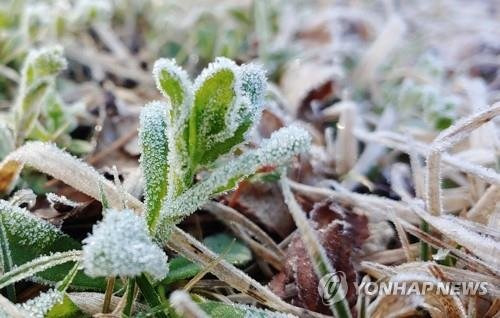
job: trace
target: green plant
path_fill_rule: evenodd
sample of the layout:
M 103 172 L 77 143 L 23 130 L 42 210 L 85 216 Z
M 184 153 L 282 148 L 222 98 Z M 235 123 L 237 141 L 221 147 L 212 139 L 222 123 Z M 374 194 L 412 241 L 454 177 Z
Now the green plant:
M 0 278 L 0 288 L 7 287 L 22 279 L 36 277 L 39 282 L 76 287 L 104 290 L 105 283 L 103 278 L 107 276 L 106 299 L 114 292 L 115 277 L 126 278 L 123 315 L 130 315 L 133 302 L 137 300 L 134 290 L 136 285 L 155 316 L 164 317 L 172 310 L 160 287 L 175 280 L 172 275 L 163 280 L 167 274 L 166 256 L 155 242 L 168 243 L 173 233 L 180 235 L 175 225 L 213 197 L 232 189 L 242 180 L 254 174 L 262 167 L 285 165 L 296 155 L 308 149 L 311 137 L 304 129 L 294 126 L 283 128 L 275 133 L 258 148 L 249 150 L 243 145 L 249 132 L 258 120 L 266 89 L 266 76 L 261 68 L 252 64 L 239 66 L 227 59 L 220 58 L 205 69 L 192 86 L 186 73 L 170 60 L 159 60 L 155 66 L 154 76 L 160 90 L 166 98 L 166 102 L 154 102 L 145 106 L 141 114 L 140 127 L 141 165 L 145 182 L 145 205 L 143 217 L 134 213 L 142 211 L 142 205 L 97 174 L 94 170 L 53 146 L 37 142 L 29 143 L 8 155 L 0 166 L 0 173 L 7 170 L 11 175 L 9 182 L 13 183 L 25 163 L 60 179 L 102 201 L 104 219 L 94 227 L 92 234 L 80 244 L 50 225 L 5 201 L 0 202 L 2 233 L 2 261 L 5 273 Z M 235 250 L 222 235 L 206 243 L 221 251 L 221 244 L 239 254 L 226 258 L 233 263 L 243 262 L 248 259 L 248 252 L 237 245 Z M 25 305 L 23 310 L 39 309 L 45 313 L 55 304 L 63 301 L 64 288 L 53 298 L 51 293 L 39 296 L 44 307 Z M 188 273 L 176 273 L 177 277 L 187 278 L 197 274 L 202 268 L 193 267 Z M 276 308 L 287 310 L 287 306 L 273 299 Z M 195 183 L 195 177 L 203 171 L 205 176 Z M 27 240 L 28 231 L 37 239 Z M 40 156 L 46 159 L 42 162 L 36 160 Z M 79 272 L 81 263 L 85 273 Z M 201 254 L 205 247 L 200 244 Z

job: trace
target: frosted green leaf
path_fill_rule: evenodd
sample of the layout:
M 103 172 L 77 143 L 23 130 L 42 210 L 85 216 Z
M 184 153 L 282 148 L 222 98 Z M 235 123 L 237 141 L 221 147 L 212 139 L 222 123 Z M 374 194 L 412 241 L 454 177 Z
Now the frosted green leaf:
M 193 170 L 199 165 L 207 164 L 212 162 L 222 155 L 228 153 L 235 146 L 244 141 L 247 132 L 259 117 L 262 98 L 266 85 L 265 72 L 259 67 L 252 65 L 246 65 L 239 67 L 229 59 L 219 58 L 208 66 L 195 81 L 195 94 L 193 108 L 190 113 L 189 124 L 189 152 L 191 159 L 191 166 Z
M 162 202 L 167 192 L 168 174 L 168 151 L 167 128 L 167 113 L 170 105 L 160 102 L 151 102 L 142 109 L 140 117 L 139 142 L 141 153 L 140 163 L 145 183 L 145 192 L 146 218 L 149 229 L 154 232 L 158 218 Z
M 5 273 L 10 271 L 13 267 L 13 263 L 11 255 L 9 243 L 6 231 L 3 220 L 4 218 L 3 214 L 0 214 L 0 269 L 1 269 L 0 273 Z M 7 294 L 11 300 L 15 300 L 15 289 L 13 286 L 9 286 L 7 290 Z
M 200 206 L 212 197 L 212 196 L 231 189 L 241 180 L 255 173 L 259 168 L 270 165 L 275 166 L 283 165 L 288 162 L 296 155 L 308 150 L 311 142 L 311 138 L 307 131 L 297 126 L 290 126 L 273 133 L 271 137 L 263 142 L 261 148 L 248 152 L 218 168 L 211 173 L 206 179 L 198 183 L 186 191 L 170 204 L 166 202 L 162 211 L 162 228 L 168 231 L 168 227 L 183 217 L 192 213 Z
M 167 133 L 170 147 L 168 157 L 169 169 L 169 196 L 172 197 L 177 195 L 181 192 L 188 186 L 190 182 L 187 171 L 188 167 L 187 132 L 187 120 L 193 99 L 193 91 L 192 84 L 186 72 L 177 65 L 174 60 L 164 59 L 160 59 L 155 62 L 153 70 L 153 75 L 157 86 L 164 96 L 168 98 L 171 105 L 168 116 Z
M 93 233 L 83 241 L 83 265 L 85 273 L 92 277 L 105 277 L 118 276 L 135 277 L 143 273 L 147 273 L 157 280 L 164 278 L 168 271 L 167 262 L 167 258 L 163 250 L 152 241 L 149 235 L 145 220 L 130 210 L 117 211 L 108 209 L 102 221 L 93 227 Z
M 65 234 L 52 225 L 38 218 L 27 210 L 11 205 L 8 201 L 0 200 L 0 215 L 2 219 L 6 237 L 8 241 L 11 259 L 14 266 L 18 267 L 44 255 L 47 255 L 52 253 L 80 249 L 82 245 Z M 38 273 L 30 279 L 40 282 L 53 284 L 63 279 L 72 267 L 73 263 L 67 263 L 43 271 Z M 101 289 L 106 285 L 103 279 L 92 279 L 86 276 L 82 273 L 78 273 L 73 281 L 72 286 L 82 289 Z
M 71 262 L 76 262 L 80 261 L 82 255 L 81 251 L 71 250 L 72 251 L 57 252 L 42 256 L 16 267 L 10 271 L 0 276 L 0 288 L 5 287 L 24 279 L 28 278 L 46 270 L 57 266 L 63 264 Z
M 53 306 L 62 302 L 64 298 L 64 293 L 59 291 L 55 289 L 50 289 L 49 291 L 42 293 L 38 296 L 25 302 L 17 306 L 22 309 L 32 318 L 44 318 L 45 316 Z
M 163 58 L 156 61 L 153 68 L 153 75 L 158 89 L 165 97 L 169 98 L 171 105 L 171 113 L 170 113 L 172 120 L 179 124 L 183 125 L 192 102 L 192 84 L 186 72 L 176 64 L 174 60 L 166 59 Z
M 198 304 L 204 311 L 212 317 L 225 318 L 292 318 L 297 316 L 289 314 L 271 311 L 270 310 L 262 309 L 253 306 L 238 304 L 226 304 L 221 302 L 211 301 L 206 301 Z
M 57 46 L 55 47 L 49 47 L 38 50 L 31 51 L 28 55 L 23 66 L 20 87 L 16 103 L 13 109 L 14 115 L 14 130 L 16 134 L 16 143 L 21 144 L 24 139 L 32 130 L 40 113 L 41 103 L 56 75 L 61 71 L 66 68 L 66 61 L 63 55 L 63 51 L 61 47 Z
M 215 62 L 211 63 L 200 75 L 195 82 L 195 92 L 193 108 L 191 111 L 189 121 L 189 152 L 192 163 L 192 167 L 212 161 L 219 155 L 210 151 L 212 147 L 215 143 L 220 142 L 232 136 L 237 127 L 237 124 L 230 115 L 231 108 L 240 103 L 236 89 L 239 84 L 239 80 L 238 76 L 239 70 L 236 64 L 228 59 L 222 58 L 218 58 Z

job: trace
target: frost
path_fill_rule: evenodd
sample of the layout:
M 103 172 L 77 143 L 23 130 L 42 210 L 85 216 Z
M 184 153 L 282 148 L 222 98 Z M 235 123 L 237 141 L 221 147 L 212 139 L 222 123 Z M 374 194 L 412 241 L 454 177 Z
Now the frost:
M 66 60 L 63 55 L 63 49 L 59 46 L 53 46 L 31 51 L 28 55 L 23 66 L 22 75 L 19 92 L 14 109 L 14 119 L 15 123 L 14 128 L 15 138 L 18 145 L 28 136 L 35 124 L 41 109 L 41 101 L 45 96 L 56 75 L 61 71 L 66 68 L 67 64 Z
M 47 47 L 36 50 L 30 51 L 23 66 L 22 74 L 23 78 L 23 82 L 25 85 L 29 85 L 41 77 L 46 77 L 55 75 L 67 67 L 67 62 L 64 56 L 62 46 L 50 46 L 52 47 Z
M 234 97 L 230 105 L 227 106 L 224 122 L 225 121 L 223 130 L 215 134 L 209 133 L 209 126 L 216 120 L 215 116 L 218 115 L 211 112 L 206 112 L 202 122 L 202 126 L 199 128 L 201 133 L 206 139 L 207 144 L 206 147 L 208 148 L 214 144 L 221 142 L 233 136 L 241 121 L 241 113 L 239 110 L 243 105 L 241 86 L 240 68 L 231 60 L 223 57 L 218 57 L 215 61 L 209 64 L 196 79 L 194 84 L 195 96 L 199 96 L 198 92 L 202 89 L 205 83 L 222 70 L 229 70 L 234 75 L 234 81 L 232 87 Z
M 284 164 L 291 160 L 295 155 L 307 151 L 311 142 L 311 138 L 307 131 L 297 126 L 292 125 L 281 129 L 273 134 L 269 139 L 263 142 L 261 148 L 246 153 L 234 160 L 217 169 L 204 180 L 185 192 L 174 201 L 171 206 L 167 206 L 164 217 L 177 217 L 189 214 L 193 212 L 201 205 L 207 201 L 211 196 L 227 189 L 228 183 L 231 189 L 235 184 L 231 184 L 254 173 L 261 167 L 271 165 L 276 166 Z
M 167 121 L 167 113 L 169 109 L 169 105 L 161 102 L 151 102 L 142 109 L 140 117 L 139 144 L 141 151 L 140 163 L 145 181 L 145 192 L 146 214 L 147 223 L 150 228 L 154 229 L 157 219 L 163 198 L 167 191 L 168 160 Z
M 8 202 L 0 199 L 0 212 L 2 215 L 5 228 L 8 228 L 12 235 L 13 235 L 18 239 L 18 243 L 22 245 L 29 245 L 33 242 L 37 242 L 37 248 L 43 249 L 53 242 L 63 234 L 59 230 L 49 223 L 38 218 L 28 211 L 22 208 L 16 207 L 12 205 Z
M 176 64 L 175 60 L 162 58 L 156 61 L 153 68 L 153 75 L 158 89 L 165 97 L 169 98 L 174 110 L 170 117 L 175 121 L 176 131 L 179 126 L 184 124 L 191 106 L 193 97 L 193 87 L 188 75 L 183 69 Z M 165 81 L 166 88 L 163 84 L 162 86 L 162 81 Z
M 81 206 L 81 204 L 77 202 L 71 200 L 66 197 L 67 196 L 62 195 L 60 196 L 54 193 L 46 193 L 46 198 L 52 208 L 54 208 L 55 205 L 59 204 L 74 208 Z
M 48 292 L 42 293 L 37 297 L 29 300 L 22 304 L 18 305 L 19 309 L 25 310 L 29 317 L 36 318 L 44 318 L 50 309 L 55 305 L 63 302 L 64 293 L 59 291 L 55 289 L 50 289 Z
M 250 102 L 253 106 L 252 109 L 256 111 L 260 109 L 264 98 L 264 94 L 267 88 L 267 82 L 266 73 L 264 69 L 259 65 L 255 64 L 246 64 L 241 67 L 241 85 L 242 95 L 248 98 Z
M 93 233 L 83 241 L 83 266 L 86 274 L 92 277 L 98 277 L 121 276 L 134 277 L 146 272 L 158 280 L 163 279 L 166 275 L 168 270 L 166 261 L 167 257 L 160 247 L 153 243 L 149 236 L 147 227 L 144 219 L 129 210 L 118 211 L 114 210 L 108 210 L 102 221 L 93 227 Z

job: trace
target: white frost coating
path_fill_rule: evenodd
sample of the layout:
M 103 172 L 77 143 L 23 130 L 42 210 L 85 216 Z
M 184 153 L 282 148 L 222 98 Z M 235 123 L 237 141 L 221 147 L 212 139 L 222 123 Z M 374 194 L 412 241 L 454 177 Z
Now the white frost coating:
M 166 93 L 161 86 L 160 81 L 160 76 L 162 71 L 166 71 L 172 76 L 178 79 L 181 83 L 185 96 L 185 97 L 189 98 L 191 93 L 193 90 L 193 85 L 187 73 L 184 69 L 177 65 L 175 59 L 159 58 L 154 64 L 152 73 L 154 77 L 157 88 L 165 97 L 169 97 Z M 186 101 L 191 102 L 186 99 L 185 100 L 184 104 L 188 104 Z
M 62 204 L 70 207 L 75 208 L 82 205 L 82 204 L 71 200 L 66 197 L 67 196 L 61 195 L 61 196 L 54 193 L 47 193 L 46 196 L 47 201 L 48 201 L 53 209 L 55 204 Z
M 30 51 L 23 66 L 22 74 L 25 76 L 29 68 L 33 68 L 34 72 L 34 77 L 41 76 L 50 76 L 54 75 L 67 67 L 67 62 L 64 56 L 64 52 L 62 47 L 58 45 L 54 46 L 46 47 L 36 50 Z M 30 84 L 35 78 L 29 78 L 26 84 Z
M 148 230 L 144 219 L 129 210 L 118 211 L 114 210 L 108 210 L 102 221 L 93 227 L 93 233 L 83 241 L 83 266 L 86 274 L 92 277 L 98 277 L 121 276 L 134 277 L 146 272 L 158 280 L 164 278 L 168 272 L 167 261 L 167 257 L 160 247 L 153 243 L 148 234 Z
M 65 235 L 52 225 L 45 221 L 38 218 L 28 211 L 24 209 L 12 205 L 8 202 L 0 199 L 0 212 L 3 218 L 3 224 L 11 233 L 17 237 L 19 245 L 28 245 L 36 242 L 38 248 L 42 249 L 53 242 L 59 237 Z
M 244 106 L 241 108 L 242 116 L 247 117 L 251 120 L 252 126 L 246 131 L 245 139 L 255 126 L 254 124 L 259 122 L 262 114 L 262 107 L 264 100 L 264 96 L 267 89 L 267 81 L 266 72 L 261 65 L 251 63 L 241 66 L 241 70 L 240 74 L 241 80 L 241 86 L 240 88 L 243 96 Z
M 174 201 L 169 207 L 167 202 L 162 212 L 164 217 L 175 217 L 187 215 L 193 212 L 213 195 L 217 193 L 219 189 L 225 187 L 229 181 L 235 178 L 241 179 L 254 173 L 261 167 L 269 165 L 281 165 L 286 163 L 296 155 L 309 149 L 311 142 L 311 138 L 308 132 L 302 128 L 294 125 L 281 129 L 273 133 L 271 137 L 263 142 L 261 148 L 254 150 L 242 155 L 236 159 L 217 169 L 204 180 L 185 192 Z
M 266 91 L 267 87 L 267 81 L 266 72 L 261 65 L 250 63 L 252 64 L 246 64 L 241 66 L 241 70 L 240 74 L 241 78 L 241 88 L 243 96 L 249 98 L 251 104 L 254 110 L 258 111 L 263 103 L 264 95 Z
M 0 165 L 0 172 L 5 165 L 15 162 L 19 163 L 17 175 L 25 164 L 33 168 L 62 181 L 72 187 L 98 200 L 101 198 L 100 188 L 101 186 L 109 202 L 111 207 L 118 207 L 122 206 L 122 201 L 120 195 L 118 195 L 113 184 L 102 176 L 91 166 L 79 159 L 60 149 L 53 144 L 40 142 L 28 142 L 7 156 Z M 137 202 L 127 201 L 134 209 L 140 210 L 141 208 Z
M 162 194 L 158 191 L 165 180 L 166 176 L 162 172 L 167 162 L 168 150 L 167 129 L 166 124 L 168 119 L 167 118 L 170 108 L 170 104 L 154 101 L 146 105 L 142 110 L 140 116 L 139 145 L 141 152 L 140 164 L 143 172 L 143 176 L 145 180 L 145 199 L 148 206 L 152 202 L 157 202 L 163 198 L 157 197 Z M 154 151 L 148 151 L 146 157 L 144 148 L 156 149 Z
M 245 314 L 244 318 L 294 318 L 298 316 L 296 316 L 291 314 L 272 311 L 255 307 L 249 305 L 237 304 L 231 304 L 230 306 L 234 307 L 235 309 L 244 311 L 246 313 Z
M 433 216 L 421 209 L 415 207 L 414 211 L 427 222 L 439 231 L 456 242 L 465 247 L 480 258 L 497 268 L 500 264 L 500 243 L 491 238 L 472 231 L 460 224 L 456 217 L 450 216 L 445 216 L 441 217 L 437 216 Z
M 195 80 L 194 89 L 195 95 L 197 90 L 202 87 L 205 81 L 209 79 L 218 72 L 225 69 L 232 71 L 234 75 L 234 81 L 233 86 L 235 97 L 226 114 L 225 121 L 225 129 L 219 133 L 209 136 L 207 142 L 208 147 L 219 142 L 221 142 L 233 136 L 236 130 L 242 121 L 242 108 L 245 106 L 242 88 L 241 73 L 241 69 L 230 59 L 222 57 L 217 57 L 214 62 L 210 63 Z M 211 114 L 206 114 L 204 122 L 205 123 L 211 122 Z M 202 134 L 207 137 L 206 127 L 201 127 Z
M 41 294 L 35 298 L 29 300 L 22 304 L 16 305 L 21 309 L 25 311 L 32 318 L 44 318 L 51 308 L 55 305 L 63 302 L 64 297 L 64 293 L 59 291 L 55 289 L 51 289 L 46 292 Z

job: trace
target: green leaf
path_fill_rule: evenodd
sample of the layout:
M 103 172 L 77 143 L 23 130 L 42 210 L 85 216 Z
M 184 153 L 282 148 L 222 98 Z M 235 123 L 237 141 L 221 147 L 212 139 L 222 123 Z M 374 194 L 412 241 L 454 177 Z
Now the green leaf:
M 6 231 L 3 220 L 4 216 L 0 214 L 0 247 L 1 251 L 0 258 L 0 262 L 2 273 L 5 273 L 11 271 L 13 266 L 13 262 L 11 256 L 10 248 L 8 239 Z M 10 301 L 15 301 L 16 295 L 14 286 L 7 286 L 7 295 Z
M 237 304 L 226 304 L 221 302 L 211 301 L 207 301 L 198 304 L 200 308 L 206 312 L 210 317 L 225 318 L 244 318 L 248 317 L 257 318 L 284 318 L 291 317 L 287 314 L 278 312 L 274 312 L 269 310 L 261 309 L 252 306 Z
M 252 254 L 249 248 L 237 239 L 233 244 L 234 237 L 227 234 L 221 233 L 205 238 L 203 242 L 209 249 L 218 254 L 225 252 L 224 257 L 225 260 L 234 265 L 241 266 L 249 262 L 252 258 Z M 193 277 L 202 270 L 199 265 L 191 262 L 183 257 L 179 256 L 172 259 L 169 263 L 169 272 L 166 278 L 161 282 L 164 284 L 170 284 L 177 281 L 187 279 Z M 225 250 L 230 246 L 229 251 Z
M 54 305 L 51 310 L 46 314 L 45 318 L 86 318 L 91 316 L 82 312 L 67 295 L 65 295 L 62 303 Z
M 19 266 L 44 255 L 48 255 L 57 252 L 61 252 L 81 249 L 81 244 L 70 237 L 63 233 L 52 225 L 38 218 L 26 210 L 13 206 L 6 201 L 0 199 L 0 211 L 9 245 L 13 264 Z M 69 262 L 46 270 L 35 275 L 34 280 L 44 283 L 48 283 L 52 285 L 64 279 L 73 266 L 75 262 Z M 71 286 L 78 289 L 104 290 L 105 282 L 103 279 L 92 279 L 80 272 L 75 277 Z
M 153 69 L 153 75 L 158 88 L 163 95 L 169 99 L 171 104 L 170 115 L 174 122 L 180 119 L 187 119 L 180 115 L 183 113 L 187 113 L 192 101 L 192 85 L 186 72 L 177 65 L 174 60 L 160 59 L 155 62 Z
M 41 102 L 49 90 L 49 88 L 54 80 L 56 75 L 66 67 L 66 61 L 63 55 L 63 51 L 61 47 L 49 47 L 31 51 L 27 57 L 23 67 L 19 94 L 17 98 L 16 104 L 13 108 L 14 118 L 14 130 L 16 134 L 16 142 L 19 146 L 24 139 L 28 136 L 33 128 L 41 110 Z
M 144 107 L 141 112 L 140 119 L 140 126 L 139 135 L 141 151 L 141 155 L 140 162 L 145 182 L 145 193 L 146 219 L 149 229 L 154 232 L 158 219 L 163 200 L 167 192 L 168 162 L 167 120 L 167 113 L 169 106 L 166 104 L 158 102 L 152 102 Z
M 252 64 L 244 65 L 240 67 L 230 60 L 223 58 L 218 58 L 215 62 L 209 65 L 196 80 L 194 103 L 189 120 L 189 153 L 191 160 L 191 168 L 194 173 L 199 165 L 206 165 L 214 161 L 221 156 L 229 152 L 236 146 L 245 141 L 247 133 L 260 116 L 262 102 L 267 83 L 265 73 L 262 68 Z
M 230 60 L 221 58 L 209 65 L 196 80 L 195 86 L 196 88 L 193 108 L 190 115 L 189 122 L 189 152 L 192 163 L 190 164 L 194 169 L 200 164 L 205 164 L 218 155 L 217 151 L 213 149 L 213 145 L 218 143 L 232 136 L 236 123 L 234 122 L 229 122 L 229 113 L 234 104 L 237 102 L 237 94 L 235 86 L 237 78 L 237 66 Z
M 168 98 L 170 102 L 169 113 L 167 117 L 167 128 L 168 144 L 170 145 L 168 162 L 169 164 L 169 182 L 168 196 L 174 197 L 181 193 L 192 183 L 188 173 L 188 164 L 187 129 L 187 121 L 193 98 L 193 91 L 192 84 L 186 72 L 177 65 L 174 60 L 160 59 L 155 62 L 153 73 L 158 88 L 164 96 Z
M 143 296 L 148 304 L 152 308 L 163 308 L 158 312 L 156 312 L 155 317 L 162 318 L 166 318 L 167 316 L 166 311 L 168 310 L 164 307 L 168 306 L 168 304 L 163 303 L 161 299 L 149 280 L 145 274 L 143 274 L 135 278 L 137 284 Z

